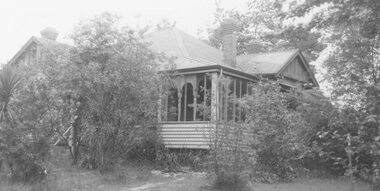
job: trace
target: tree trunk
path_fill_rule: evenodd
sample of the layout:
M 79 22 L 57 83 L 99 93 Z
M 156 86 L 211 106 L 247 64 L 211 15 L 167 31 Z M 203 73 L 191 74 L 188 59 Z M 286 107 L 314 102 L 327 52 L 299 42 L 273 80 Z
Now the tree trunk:
M 74 123 L 71 129 L 72 140 L 71 151 L 73 155 L 73 163 L 74 165 L 78 164 L 79 154 L 78 133 L 78 121 L 77 123 L 78 118 L 77 118 Z

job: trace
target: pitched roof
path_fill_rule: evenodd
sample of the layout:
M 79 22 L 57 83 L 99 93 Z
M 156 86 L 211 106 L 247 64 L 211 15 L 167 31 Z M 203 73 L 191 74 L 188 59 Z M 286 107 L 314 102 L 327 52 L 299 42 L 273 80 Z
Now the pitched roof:
M 237 56 L 237 67 L 232 67 L 223 61 L 223 52 L 196 38 L 182 31 L 175 28 L 163 30 L 150 33 L 146 39 L 152 42 L 151 48 L 159 52 L 163 52 L 170 57 L 175 57 L 176 69 L 184 69 L 199 68 L 207 66 L 221 66 L 229 69 L 233 71 L 241 72 L 249 75 L 266 74 L 270 74 L 275 75 L 279 74 L 290 64 L 292 60 L 299 56 L 303 63 L 313 82 L 318 86 L 314 76 L 308 64 L 299 50 L 288 50 L 282 51 L 243 55 Z M 166 70 L 167 68 L 161 66 L 160 70 Z
M 8 63 L 11 64 L 13 64 L 25 51 L 31 44 L 35 43 L 39 45 L 41 45 L 48 50 L 68 50 L 73 46 L 66 44 L 51 40 L 43 38 L 32 36 L 23 46 L 11 59 Z
M 59 42 L 44 38 L 38 37 L 32 37 L 35 38 L 37 42 L 41 44 L 45 47 L 49 49 L 56 48 L 61 48 L 68 49 L 73 47 L 69 45 L 64 43 Z
M 218 66 L 233 71 L 252 76 L 258 74 L 279 74 L 296 56 L 300 56 L 303 61 L 306 69 L 313 81 L 317 84 L 317 82 L 308 65 L 299 50 L 290 50 L 275 52 L 243 55 L 237 56 L 237 68 L 233 67 L 223 61 L 223 52 L 220 50 L 213 47 L 205 42 L 175 28 L 163 30 L 150 33 L 146 37 L 147 40 L 152 42 L 151 48 L 168 56 L 175 58 L 176 69 L 192 69 Z M 21 54 L 28 48 L 30 44 L 35 43 L 41 45 L 49 50 L 68 50 L 72 47 L 66 44 L 43 38 L 36 37 L 32 37 L 19 51 L 11 60 L 9 63 L 14 63 Z M 163 64 L 158 70 L 167 70 Z
M 241 55 L 237 57 L 237 66 L 239 67 L 246 72 L 253 74 L 275 74 L 279 72 L 283 67 L 297 55 L 298 51 L 299 50 L 288 50 L 286 51 L 272 52 L 255 54 Z
M 227 67 L 231 67 L 229 65 L 223 62 L 223 55 L 221 51 L 194 37 L 180 30 L 174 28 L 172 29 L 162 30 L 150 33 L 146 36 L 147 40 L 152 42 L 151 48 L 159 52 L 163 52 L 170 57 L 176 57 L 176 69 L 182 69 L 215 65 L 219 65 Z
M 274 52 L 255 54 L 243 55 L 237 56 L 237 67 L 233 68 L 228 64 L 223 61 L 223 52 L 213 47 L 199 39 L 197 39 L 190 35 L 182 31 L 175 28 L 163 30 L 150 33 L 146 39 L 152 42 L 151 48 L 159 52 L 162 52 L 171 57 L 176 57 L 176 69 L 181 69 L 201 67 L 203 66 L 218 65 L 241 71 L 250 74 L 272 74 L 276 73 L 280 70 L 297 54 L 298 50 L 291 50 L 280 52 Z

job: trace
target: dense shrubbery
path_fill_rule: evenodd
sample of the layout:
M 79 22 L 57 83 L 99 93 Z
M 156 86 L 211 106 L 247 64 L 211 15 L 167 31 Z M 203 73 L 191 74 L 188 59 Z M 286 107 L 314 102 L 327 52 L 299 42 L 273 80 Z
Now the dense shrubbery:
M 20 155 L 13 155 L 28 164 L 21 169 L 36 169 L 31 163 L 37 163 L 44 158 L 30 153 L 27 140 L 30 135 L 34 141 L 44 136 L 49 144 L 55 142 L 67 129 L 71 128 L 71 135 L 68 141 L 73 158 L 73 163 L 81 162 L 82 166 L 88 168 L 99 168 L 103 171 L 111 170 L 115 163 L 129 157 L 138 160 L 144 158 L 152 161 L 155 150 L 152 146 L 157 143 L 153 138 L 144 136 L 157 133 L 150 127 L 155 126 L 159 93 L 158 86 L 164 82 L 156 72 L 156 55 L 148 48 L 148 44 L 142 40 L 141 34 L 126 27 L 118 27 L 118 17 L 106 13 L 93 19 L 81 22 L 70 37 L 74 40 L 75 48 L 64 45 L 41 50 L 42 58 L 38 58 L 39 62 L 26 65 L 12 66 L 20 78 L 13 78 L 7 70 L 0 75 L 1 85 L 1 120 L 5 125 L 1 126 L 0 130 L 8 132 L 0 135 L 1 158 L 5 159 L 9 150 Z M 14 131 L 14 135 L 8 141 L 4 136 Z M 12 82 L 12 86 L 3 84 L 7 82 Z M 20 87 L 21 78 L 23 83 Z M 9 77 L 8 81 L 4 77 Z
M 160 151 L 164 150 L 164 146 L 156 131 L 156 128 L 148 133 L 147 132 L 141 140 L 140 140 L 125 153 L 125 159 L 135 162 L 150 162 L 154 163 L 157 159 L 157 155 Z
M 19 182 L 32 183 L 40 181 L 44 179 L 47 174 L 48 169 L 47 162 L 50 155 L 50 146 L 45 138 L 39 138 L 38 140 L 34 140 L 26 136 L 26 137 L 21 136 L 23 133 L 8 126 L 3 122 L 1 128 L 0 133 L 0 155 L 3 162 L 4 160 L 5 169 L 9 170 L 10 176 L 10 180 L 14 182 Z
M 238 100 L 239 106 L 242 110 L 245 116 L 245 120 L 236 122 L 232 121 L 226 122 L 219 122 L 215 136 L 213 159 L 212 159 L 217 177 L 217 182 L 224 179 L 223 177 L 232 177 L 239 178 L 243 180 L 251 179 L 262 182 L 271 182 L 288 181 L 295 177 L 296 170 L 299 166 L 300 156 L 306 149 L 307 138 L 309 129 L 305 121 L 300 114 L 295 110 L 294 99 L 296 95 L 292 93 L 281 93 L 279 84 L 273 83 L 260 83 L 255 86 L 252 94 Z
M 171 172 L 178 172 L 183 170 L 182 167 L 187 167 L 190 169 L 188 170 L 199 171 L 206 170 L 205 164 L 207 159 L 208 153 L 209 152 L 205 150 L 187 149 L 167 149 L 163 148 L 163 149 L 158 151 L 157 153 L 156 162 L 157 167 L 161 168 L 166 171 Z
M 375 114 L 370 115 L 363 110 L 347 106 L 340 108 L 335 107 L 321 96 L 309 93 L 280 93 L 278 84 L 260 83 L 255 88 L 253 94 L 242 99 L 238 100 L 239 107 L 243 108 L 245 115 L 245 120 L 240 122 L 218 122 L 218 131 L 215 135 L 214 150 L 212 159 L 217 177 L 215 186 L 226 183 L 223 177 L 231 176 L 236 178 L 247 179 L 263 182 L 274 182 L 289 181 L 297 176 L 297 171 L 305 168 L 311 170 L 324 170 L 339 176 L 352 176 L 372 183 L 376 185 L 379 181 L 379 153 L 380 148 L 379 123 Z M 372 114 L 376 112 L 377 105 L 370 105 Z M 348 153 L 351 153 L 352 160 L 350 168 Z

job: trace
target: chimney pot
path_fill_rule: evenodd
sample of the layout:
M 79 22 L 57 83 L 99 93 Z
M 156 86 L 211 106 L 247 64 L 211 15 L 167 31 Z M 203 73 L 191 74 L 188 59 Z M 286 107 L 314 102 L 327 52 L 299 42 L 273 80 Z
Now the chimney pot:
M 56 41 L 57 37 L 58 37 L 59 33 L 56 29 L 51 27 L 48 27 L 44 29 L 40 32 L 42 38 L 48 39 L 51 40 Z

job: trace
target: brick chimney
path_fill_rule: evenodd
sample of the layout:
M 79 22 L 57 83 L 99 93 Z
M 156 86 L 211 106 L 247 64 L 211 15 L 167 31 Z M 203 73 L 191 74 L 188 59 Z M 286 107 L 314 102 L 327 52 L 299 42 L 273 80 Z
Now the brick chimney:
M 48 27 L 44 29 L 40 32 L 42 38 L 48 39 L 51 40 L 56 41 L 57 37 L 58 37 L 59 33 L 56 29 L 51 27 Z
M 228 63 L 231 67 L 236 67 L 236 56 L 237 52 L 236 48 L 237 44 L 237 37 L 235 33 L 238 29 L 236 21 L 230 18 L 224 20 L 221 24 L 221 30 L 223 42 L 223 52 L 224 62 Z

